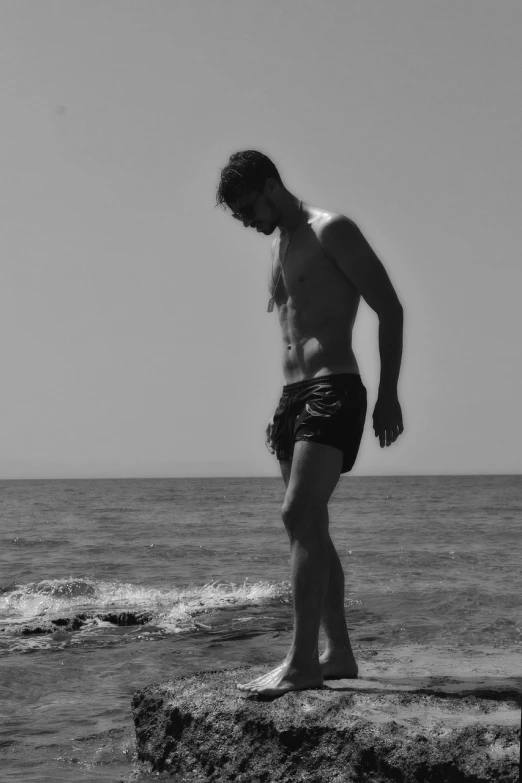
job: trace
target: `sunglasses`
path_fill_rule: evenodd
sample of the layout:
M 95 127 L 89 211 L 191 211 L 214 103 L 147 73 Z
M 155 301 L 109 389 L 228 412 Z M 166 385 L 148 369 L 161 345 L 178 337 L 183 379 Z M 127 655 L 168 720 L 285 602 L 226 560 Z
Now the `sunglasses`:
M 255 215 L 255 205 L 258 198 L 262 191 L 258 191 L 254 199 L 251 203 L 246 205 L 239 211 L 232 213 L 232 217 L 238 220 L 251 220 Z

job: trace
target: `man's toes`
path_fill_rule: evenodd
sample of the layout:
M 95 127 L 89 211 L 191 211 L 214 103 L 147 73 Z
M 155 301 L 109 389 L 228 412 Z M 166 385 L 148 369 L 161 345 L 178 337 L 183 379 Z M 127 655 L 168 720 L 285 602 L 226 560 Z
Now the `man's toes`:
M 266 674 L 261 675 L 246 683 L 237 685 L 237 689 L 243 690 L 254 691 L 260 686 L 264 685 L 270 682 L 275 678 L 277 678 L 279 674 L 282 670 L 284 666 L 281 666 L 276 669 L 271 671 Z
M 253 685 L 254 685 L 256 681 L 254 680 L 253 680 L 246 683 L 238 683 L 236 687 L 241 690 L 250 690 Z
M 252 690 L 258 693 L 267 689 L 272 688 L 277 684 L 280 678 L 278 672 L 262 679 L 253 686 Z
M 237 688 L 241 690 L 247 690 L 251 691 L 260 683 L 266 679 L 268 675 L 263 675 L 243 684 L 237 684 Z
M 273 681 L 265 683 L 265 684 L 257 686 L 255 690 L 252 692 L 259 696 L 268 697 L 272 697 L 282 695 L 292 689 L 286 686 L 276 680 Z
M 250 682 L 243 684 L 238 684 L 237 687 L 238 689 L 246 691 L 253 691 L 264 683 L 264 677 L 263 680 L 259 679 L 260 680 L 254 680 Z
M 254 688 L 258 680 L 253 680 L 246 683 L 241 684 L 237 684 L 237 688 L 241 690 L 252 690 L 253 686 Z

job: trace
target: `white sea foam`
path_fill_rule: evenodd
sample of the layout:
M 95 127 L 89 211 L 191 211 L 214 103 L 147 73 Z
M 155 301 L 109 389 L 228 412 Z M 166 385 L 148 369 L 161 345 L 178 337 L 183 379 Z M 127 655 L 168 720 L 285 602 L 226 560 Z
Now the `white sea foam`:
M 39 618 L 54 617 L 68 617 L 80 612 L 127 611 L 151 612 L 154 617 L 153 622 L 170 630 L 178 629 L 182 626 L 192 625 L 192 618 L 206 612 L 219 610 L 230 606 L 253 605 L 275 601 L 287 602 L 290 588 L 286 583 L 262 582 L 237 584 L 229 582 L 217 582 L 187 587 L 157 588 L 129 583 L 97 581 L 85 579 L 56 579 L 16 586 L 12 591 L 0 596 L 0 616 L 5 624 L 15 625 Z
M 192 619 L 200 614 L 224 609 L 228 606 L 254 606 L 275 600 L 288 601 L 289 587 L 286 583 L 260 582 L 250 584 L 246 581 L 239 585 L 232 583 L 210 583 L 201 587 L 189 588 L 180 592 L 175 603 L 169 608 L 168 612 L 159 618 L 159 624 L 168 629 L 173 630 L 188 622 L 192 623 Z

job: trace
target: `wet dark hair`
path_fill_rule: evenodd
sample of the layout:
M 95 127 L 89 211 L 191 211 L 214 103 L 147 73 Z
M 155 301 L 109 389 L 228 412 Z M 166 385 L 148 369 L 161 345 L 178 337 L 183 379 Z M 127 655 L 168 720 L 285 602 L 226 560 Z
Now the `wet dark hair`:
M 216 196 L 216 205 L 224 208 L 228 205 L 234 203 L 248 191 L 261 191 L 267 179 L 272 178 L 282 185 L 282 180 L 274 163 L 264 154 L 254 150 L 247 150 L 232 154 L 227 164 L 222 170 Z

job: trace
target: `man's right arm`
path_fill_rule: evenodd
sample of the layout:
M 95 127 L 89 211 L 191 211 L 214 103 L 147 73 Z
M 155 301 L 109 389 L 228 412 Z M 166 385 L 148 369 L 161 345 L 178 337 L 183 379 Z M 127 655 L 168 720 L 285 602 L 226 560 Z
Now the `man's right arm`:
M 325 250 L 367 303 L 376 313 L 379 319 L 379 348 L 381 368 L 378 396 L 373 416 L 374 431 L 382 447 L 391 445 L 403 431 L 403 423 L 397 388 L 402 356 L 403 336 L 403 309 L 393 286 L 383 265 L 355 224 L 343 216 L 335 216 L 322 228 L 321 241 Z

